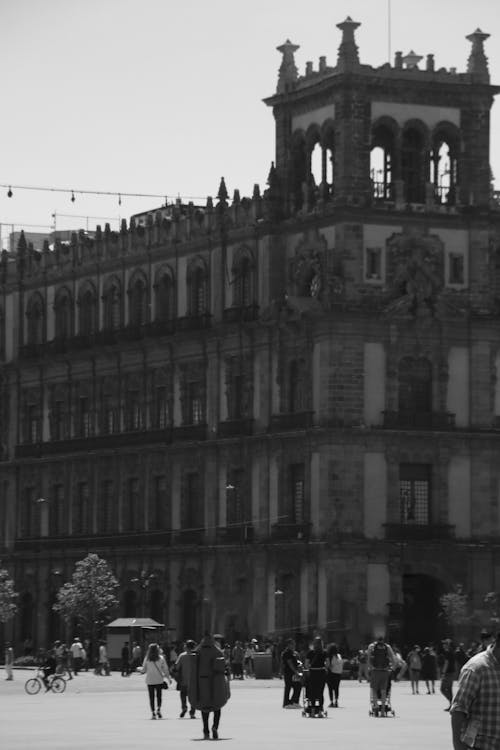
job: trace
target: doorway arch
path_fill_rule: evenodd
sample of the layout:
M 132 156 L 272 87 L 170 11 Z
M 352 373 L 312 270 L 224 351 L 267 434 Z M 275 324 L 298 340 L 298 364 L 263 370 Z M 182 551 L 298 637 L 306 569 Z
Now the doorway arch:
M 430 643 L 438 643 L 445 637 L 446 623 L 440 616 L 440 596 L 446 591 L 443 583 L 434 577 L 424 574 L 416 574 L 408 573 L 403 576 L 403 622 L 402 633 L 403 643 L 409 646 L 416 644 L 424 646 Z

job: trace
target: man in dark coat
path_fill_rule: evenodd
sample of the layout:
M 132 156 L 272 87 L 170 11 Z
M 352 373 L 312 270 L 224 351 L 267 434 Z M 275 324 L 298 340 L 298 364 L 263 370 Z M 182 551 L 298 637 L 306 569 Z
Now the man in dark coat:
M 209 714 L 213 711 L 212 737 L 218 739 L 218 730 L 222 708 L 230 696 L 229 683 L 225 674 L 225 660 L 223 652 L 215 645 L 213 636 L 206 631 L 201 642 L 189 657 L 188 686 L 188 698 L 192 708 L 200 710 L 202 717 L 204 738 L 208 739 L 210 735 L 209 728 Z

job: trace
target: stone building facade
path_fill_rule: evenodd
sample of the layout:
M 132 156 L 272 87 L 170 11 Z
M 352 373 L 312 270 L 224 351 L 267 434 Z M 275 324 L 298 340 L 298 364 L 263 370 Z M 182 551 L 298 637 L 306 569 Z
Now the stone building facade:
M 276 93 L 264 101 L 274 110 L 277 154 L 264 191 L 255 186 L 252 198 L 230 197 L 222 179 L 217 198 L 202 206 L 175 204 L 134 217 L 116 233 L 98 226 L 94 237 L 75 235 L 70 243 L 36 252 L 21 238 L 16 255 L 2 254 L 1 267 L 0 557 L 14 575 L 21 605 L 11 633 L 18 642 L 31 635 L 40 646 L 62 631 L 51 609 L 59 585 L 70 578 L 75 562 L 93 550 L 108 560 L 120 581 L 121 616 L 150 615 L 167 626 L 170 637 L 197 637 L 205 626 L 234 637 L 318 631 L 356 648 L 382 628 L 400 642 L 432 640 L 440 636 L 439 596 L 460 582 L 480 610 L 485 592 L 498 589 L 500 574 L 499 450 L 500 444 L 500 210 L 490 187 L 489 112 L 498 89 L 490 84 L 482 31 L 473 32 L 466 73 L 435 68 L 434 57 L 396 53 L 395 63 L 376 68 L 360 63 L 353 22 L 350 18 L 338 25 L 342 37 L 334 67 L 323 58 L 299 76 L 295 61 L 296 45 L 284 43 Z

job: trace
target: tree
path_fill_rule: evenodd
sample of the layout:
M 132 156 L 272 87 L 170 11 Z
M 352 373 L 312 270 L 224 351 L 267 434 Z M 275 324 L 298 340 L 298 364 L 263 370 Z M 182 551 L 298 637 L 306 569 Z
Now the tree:
M 441 595 L 439 599 L 443 614 L 452 628 L 457 631 L 457 635 L 461 635 L 464 627 L 470 622 L 471 618 L 469 614 L 469 601 L 468 597 L 463 591 L 463 587 L 459 584 L 455 584 L 452 591 L 445 594 Z
M 69 623 L 75 619 L 84 636 L 89 638 L 94 645 L 95 640 L 104 624 L 110 619 L 119 602 L 117 595 L 119 584 L 112 572 L 107 562 L 96 554 L 89 554 L 86 558 L 76 563 L 71 582 L 65 583 L 59 590 L 57 594 L 57 601 L 53 606 L 53 610 L 59 613 L 62 618 Z
M 17 607 L 16 600 L 18 596 L 14 588 L 14 583 L 7 570 L 0 567 L 0 623 L 4 623 L 14 617 L 17 611 Z

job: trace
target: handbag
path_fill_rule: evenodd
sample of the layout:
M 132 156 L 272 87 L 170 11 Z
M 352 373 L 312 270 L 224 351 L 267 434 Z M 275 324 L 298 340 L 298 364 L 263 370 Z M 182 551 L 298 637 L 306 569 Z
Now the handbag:
M 167 690 L 169 687 L 169 685 L 167 681 L 163 680 L 161 687 L 162 690 Z M 163 674 L 159 668 L 156 662 L 154 662 L 157 670 L 162 677 L 163 679 Z

